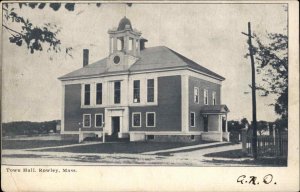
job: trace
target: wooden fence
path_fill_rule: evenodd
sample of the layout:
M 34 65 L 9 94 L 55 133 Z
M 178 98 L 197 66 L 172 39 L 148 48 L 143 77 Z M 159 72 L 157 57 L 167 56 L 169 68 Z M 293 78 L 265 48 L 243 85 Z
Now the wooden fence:
M 259 157 L 287 157 L 288 153 L 288 136 L 286 135 L 278 135 L 274 136 L 257 136 L 257 153 Z M 249 154 L 252 154 L 252 146 L 251 141 L 252 143 L 252 137 L 250 136 L 245 136 L 247 137 L 243 137 L 243 150 Z

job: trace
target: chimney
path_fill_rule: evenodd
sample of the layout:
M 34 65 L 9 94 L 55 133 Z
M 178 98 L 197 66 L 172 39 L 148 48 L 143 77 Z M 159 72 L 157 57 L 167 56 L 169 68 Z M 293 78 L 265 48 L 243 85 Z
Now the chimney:
M 86 67 L 88 65 L 89 61 L 89 49 L 83 49 L 83 67 Z
M 147 41 L 149 40 L 142 38 L 140 40 L 140 50 L 146 49 L 145 48 L 145 42 L 149 42 Z

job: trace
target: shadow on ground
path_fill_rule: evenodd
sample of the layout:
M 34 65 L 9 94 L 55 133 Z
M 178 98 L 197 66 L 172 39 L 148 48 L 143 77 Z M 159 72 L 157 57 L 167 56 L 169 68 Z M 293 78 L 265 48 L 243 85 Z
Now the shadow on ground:
M 75 141 L 61 140 L 2 140 L 2 149 L 26 149 L 42 147 L 51 147 L 67 145 L 72 144 L 79 143 Z
M 8 155 L 2 155 L 2 158 L 6 158 L 4 157 L 11 158 L 37 158 L 48 157 L 44 155 L 29 154 L 10 154 Z
M 195 148 L 187 149 L 178 150 L 170 152 L 164 152 L 156 153 L 157 155 L 168 156 L 173 156 L 174 153 L 190 152 L 193 151 L 198 150 L 211 148 L 218 147 L 233 145 L 235 144 L 229 143 L 219 143 L 221 144 L 217 144 L 203 147 L 201 146 Z
M 85 145 L 69 147 L 59 148 L 55 148 L 40 150 L 38 151 L 47 151 L 60 152 L 81 153 L 102 153 L 106 154 L 123 153 L 127 153 L 132 154 L 148 152 L 153 151 L 169 149 L 188 146 L 191 146 L 206 143 L 208 142 L 195 142 L 187 143 L 165 142 L 118 142 L 116 143 L 102 143 L 90 145 Z

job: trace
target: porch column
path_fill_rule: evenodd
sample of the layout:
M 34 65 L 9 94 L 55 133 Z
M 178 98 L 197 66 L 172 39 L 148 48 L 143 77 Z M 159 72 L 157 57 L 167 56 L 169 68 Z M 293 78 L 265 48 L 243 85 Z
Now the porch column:
M 110 37 L 109 40 L 109 54 L 112 54 L 112 46 L 113 48 L 112 43 L 112 37 Z
M 226 112 L 225 119 L 226 117 L 225 124 L 226 122 L 225 127 L 225 131 L 228 132 L 228 124 L 227 120 L 228 122 L 227 118 L 227 114 Z
M 114 53 L 117 49 L 117 38 L 115 37 L 113 37 L 113 51 Z
M 222 115 L 219 114 L 218 117 L 219 115 L 219 132 L 223 133 L 221 132 L 223 132 L 222 127 Z

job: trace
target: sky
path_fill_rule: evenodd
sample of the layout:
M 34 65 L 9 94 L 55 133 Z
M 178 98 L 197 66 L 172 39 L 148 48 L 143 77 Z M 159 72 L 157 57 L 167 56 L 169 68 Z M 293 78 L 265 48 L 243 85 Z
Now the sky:
M 61 119 L 62 84 L 57 78 L 65 74 L 82 67 L 82 50 L 86 48 L 90 49 L 90 63 L 94 62 L 108 56 L 109 47 L 108 30 L 118 26 L 119 21 L 125 16 L 130 19 L 133 27 L 142 32 L 142 36 L 148 40 L 146 47 L 159 46 L 166 46 L 226 78 L 222 85 L 222 104 L 226 104 L 231 112 L 227 115 L 229 120 L 239 120 L 245 117 L 252 121 L 252 113 L 251 94 L 244 94 L 251 91 L 248 85 L 251 84 L 251 69 L 250 60 L 243 57 L 248 52 L 247 37 L 240 32 L 247 32 L 247 23 L 251 22 L 252 30 L 263 39 L 266 39 L 267 33 L 287 33 L 287 15 L 283 4 L 134 4 L 130 7 L 123 4 L 102 4 L 99 8 L 94 4 L 76 4 L 74 12 L 70 12 L 62 8 L 56 12 L 47 7 L 42 10 L 25 7 L 20 10 L 16 4 L 9 5 L 15 7 L 15 11 L 22 16 L 27 17 L 30 21 L 38 26 L 48 23 L 56 24 L 61 30 L 58 36 L 62 43 L 62 47 L 73 47 L 72 58 L 62 53 L 36 52 L 32 55 L 25 46 L 19 47 L 9 42 L 9 33 L 2 28 L 2 122 L 19 121 L 43 121 Z M 257 120 L 263 120 L 272 121 L 279 117 L 274 113 L 274 107 L 268 105 L 274 102 L 274 98 L 257 96 Z M 14 23 L 3 22 L 16 30 L 19 26 Z

